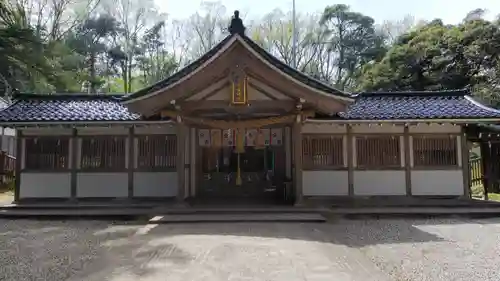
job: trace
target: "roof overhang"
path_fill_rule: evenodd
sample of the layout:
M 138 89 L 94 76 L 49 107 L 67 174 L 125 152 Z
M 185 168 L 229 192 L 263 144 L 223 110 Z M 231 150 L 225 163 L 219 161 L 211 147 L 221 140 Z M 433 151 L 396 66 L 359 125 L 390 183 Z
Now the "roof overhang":
M 342 124 L 354 124 L 358 123 L 369 124 L 367 123 L 378 124 L 384 123 L 391 124 L 402 124 L 425 123 L 442 123 L 467 124 L 483 124 L 496 123 L 500 122 L 500 118 L 485 118 L 483 119 L 392 119 L 372 120 L 350 119 L 308 119 L 305 121 L 306 123 L 325 124 L 333 123 Z
M 309 85 L 284 72 L 270 62 L 251 46 L 247 43 L 243 37 L 238 34 L 233 34 L 228 40 L 224 40 L 223 46 L 219 46 L 219 50 L 208 59 L 206 60 L 190 72 L 161 88 L 155 89 L 154 91 L 133 97 L 134 93 L 128 98 L 126 97 L 121 103 L 128 106 L 132 109 L 136 108 L 135 104 L 141 104 L 145 101 L 159 95 L 164 94 L 185 82 L 206 69 L 211 64 L 231 49 L 237 44 L 243 46 L 251 55 L 264 64 L 274 72 L 290 81 L 292 85 L 297 85 L 312 93 L 317 94 L 321 100 L 329 100 L 346 105 L 352 103 L 355 99 L 349 95 L 333 89 L 332 87 L 312 78 L 307 78 L 315 81 L 313 82 L 316 84 L 320 84 L 322 88 L 331 89 L 331 92 L 327 92 Z M 162 103 L 166 101 L 169 98 L 165 99 L 162 99 Z M 151 104 L 145 107 L 148 108 L 153 106 Z M 336 113 L 334 112 L 329 112 L 329 114 Z M 171 100 L 175 100 L 175 98 L 171 98 Z

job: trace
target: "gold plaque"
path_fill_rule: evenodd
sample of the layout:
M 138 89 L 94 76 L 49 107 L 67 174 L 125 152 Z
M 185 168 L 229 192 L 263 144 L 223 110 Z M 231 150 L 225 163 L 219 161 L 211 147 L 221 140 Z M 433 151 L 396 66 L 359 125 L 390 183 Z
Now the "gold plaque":
M 233 105 L 246 105 L 248 101 L 247 98 L 247 77 L 236 77 L 232 82 L 232 84 L 231 101 Z

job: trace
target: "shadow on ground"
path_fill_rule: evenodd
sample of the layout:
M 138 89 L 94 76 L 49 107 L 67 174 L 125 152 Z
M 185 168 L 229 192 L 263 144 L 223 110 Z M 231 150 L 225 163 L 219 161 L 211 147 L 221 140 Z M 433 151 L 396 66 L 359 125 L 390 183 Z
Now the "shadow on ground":
M 354 248 L 382 244 L 444 242 L 443 238 L 418 229 L 418 225 L 449 224 L 467 223 L 467 221 L 450 219 L 436 221 L 430 220 L 410 220 L 339 220 L 332 223 L 216 223 L 141 225 L 133 222 L 77 221 L 44 221 L 22 220 L 3 221 L 0 231 L 0 265 L 4 270 L 0 274 L 0 280 L 81 280 L 92 281 L 111 280 L 115 281 L 128 280 L 138 277 L 145 277 L 156 274 L 158 264 L 166 264 L 183 266 L 193 262 L 198 258 L 195 252 L 185 250 L 183 237 L 190 237 L 191 241 L 196 241 L 197 237 L 203 238 L 214 237 L 222 242 L 226 239 L 237 237 L 250 237 L 262 241 L 282 239 L 336 244 Z M 485 223 L 498 223 L 499 219 L 486 221 Z

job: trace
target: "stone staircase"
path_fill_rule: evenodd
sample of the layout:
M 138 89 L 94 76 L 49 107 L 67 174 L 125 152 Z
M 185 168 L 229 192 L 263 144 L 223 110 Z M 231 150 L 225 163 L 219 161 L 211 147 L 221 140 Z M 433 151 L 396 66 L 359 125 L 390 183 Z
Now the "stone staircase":
M 0 207 L 0 217 L 7 218 L 52 219 L 126 219 L 149 221 L 155 218 L 156 223 L 171 223 L 218 222 L 323 222 L 327 219 L 322 215 L 323 211 L 317 208 L 311 208 L 273 205 L 267 206 L 258 205 L 234 206 L 217 206 L 213 205 L 203 206 L 177 205 L 173 204 L 143 203 L 118 204 L 112 203 L 84 203 L 74 204 L 68 203 L 62 204 L 51 203 L 47 204 L 33 204 L 7 205 Z

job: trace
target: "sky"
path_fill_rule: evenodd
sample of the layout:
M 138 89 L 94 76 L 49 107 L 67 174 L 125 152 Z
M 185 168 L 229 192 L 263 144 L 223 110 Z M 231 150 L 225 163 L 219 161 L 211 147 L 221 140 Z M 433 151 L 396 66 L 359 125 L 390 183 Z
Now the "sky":
M 436 18 L 440 18 L 446 23 L 459 23 L 468 12 L 477 8 L 487 9 L 488 13 L 485 18 L 492 19 L 500 13 L 500 0 L 344 0 L 340 1 L 316 0 L 296 0 L 296 6 L 297 12 L 306 13 L 311 13 L 321 11 L 328 5 L 336 4 L 340 3 L 349 5 L 353 10 L 373 17 L 377 22 L 381 22 L 385 20 L 399 20 L 408 15 L 414 16 L 416 20 L 431 20 Z M 232 10 L 239 10 L 246 14 L 245 18 L 259 18 L 277 8 L 287 11 L 292 9 L 292 0 L 219 0 L 228 10 L 228 14 L 232 14 Z M 194 13 L 198 10 L 202 1 L 198 0 L 155 0 L 161 11 L 169 14 L 172 18 L 181 19 L 185 18 Z

